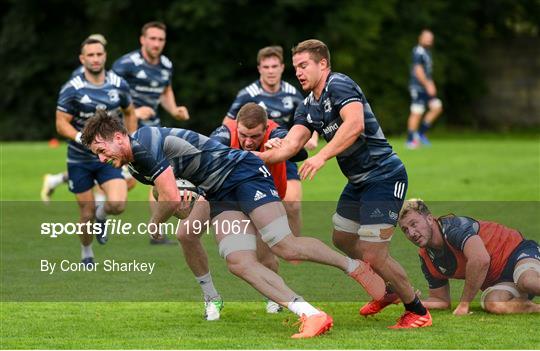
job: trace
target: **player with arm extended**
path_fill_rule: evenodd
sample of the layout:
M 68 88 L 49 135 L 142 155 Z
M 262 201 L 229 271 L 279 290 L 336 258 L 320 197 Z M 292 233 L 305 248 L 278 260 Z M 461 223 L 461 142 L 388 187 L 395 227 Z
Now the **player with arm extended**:
M 418 247 L 422 270 L 429 285 L 429 297 L 423 301 L 426 306 L 433 309 L 449 309 L 451 305 L 449 279 L 464 279 L 465 283 L 459 304 L 454 310 L 453 315 L 465 315 L 469 313 L 470 304 L 480 289 L 483 291 L 481 298 L 481 307 L 488 312 L 500 314 L 521 313 L 540 313 L 540 306 L 531 301 L 532 297 L 540 295 L 540 246 L 534 241 L 525 239 L 518 231 L 494 222 L 479 221 L 469 217 L 450 215 L 435 218 L 421 199 L 413 199 L 405 202 L 400 215 L 399 224 L 406 237 Z
M 48 173 L 43 176 L 43 180 L 40 195 L 41 200 L 46 204 L 50 203 L 51 197 L 58 186 L 68 183 L 68 174 L 66 170 L 64 172 L 52 174 Z M 126 180 L 128 186 L 128 190 L 130 190 L 135 186 L 136 182 L 131 176 L 127 170 L 123 170 L 122 174 Z M 106 47 L 107 41 L 103 34 L 95 33 L 88 36 L 86 39 L 93 39 L 98 41 Z M 94 194 L 97 203 L 105 201 L 105 196 L 102 190 L 97 185 L 94 189 Z M 85 69 L 83 64 L 73 71 L 70 78 L 74 78 L 84 73 Z
M 94 154 L 81 143 L 81 132 L 89 118 L 99 111 L 109 118 L 124 122 L 128 130 L 132 131 L 136 130 L 136 121 L 127 83 L 122 79 L 112 72 L 105 72 L 106 53 L 104 45 L 97 39 L 86 39 L 81 46 L 80 60 L 85 68 L 84 72 L 68 81 L 62 88 L 59 95 L 56 114 L 56 129 L 59 134 L 70 140 L 68 147 L 67 160 L 69 183 L 69 190 L 75 194 L 79 206 L 81 223 L 95 220 L 104 223 L 107 214 L 117 215 L 123 212 L 127 194 L 127 185 L 120 171 L 109 164 L 102 164 Z M 79 236 L 82 248 L 82 262 L 88 264 L 93 264 L 92 235 L 86 231 Z M 106 201 L 96 206 L 92 189 L 96 181 L 106 194 Z M 103 225 L 98 235 L 102 238 L 106 236 Z
M 139 39 L 141 47 L 122 56 L 113 63 L 112 70 L 127 81 L 130 87 L 130 92 L 132 96 L 139 127 L 146 126 L 162 126 L 158 111 L 160 104 L 175 120 L 185 121 L 190 118 L 188 110 L 185 106 L 177 105 L 174 92 L 172 87 L 173 67 L 172 61 L 163 54 L 166 43 L 166 26 L 163 22 L 153 21 L 143 25 Z M 154 244 L 173 243 L 164 237 L 157 240 L 151 238 L 150 243 Z M 154 211 L 155 201 L 150 188 L 149 195 L 150 210 Z
M 230 148 L 205 136 L 189 130 L 172 128 L 142 127 L 130 137 L 122 124 L 101 114 L 94 117 L 87 124 L 83 132 L 83 140 L 102 162 L 113 164 L 116 168 L 128 163 L 133 176 L 141 182 L 155 185 L 158 193 L 157 209 L 151 216 L 150 223 L 157 225 L 165 221 L 184 207 L 176 182 L 177 178 L 186 179 L 204 191 L 210 204 L 210 216 L 221 256 L 226 260 L 229 270 L 244 280 L 266 297 L 289 309 L 301 318 L 302 324 L 299 332 L 293 338 L 309 338 L 323 333 L 332 327 L 332 317 L 314 308 L 288 287 L 280 276 L 260 263 L 256 255 L 256 235 L 260 235 L 275 255 L 288 260 L 302 260 L 315 262 L 339 268 L 363 286 L 370 295 L 381 299 L 385 290 L 384 281 L 372 271 L 368 264 L 360 260 L 354 260 L 336 252 L 316 238 L 293 236 L 287 222 L 287 217 L 269 171 L 261 160 L 250 152 Z
M 256 103 L 266 109 L 268 118 L 287 130 L 292 126 L 294 112 L 303 99 L 302 94 L 291 84 L 281 79 L 285 68 L 283 57 L 283 50 L 281 46 L 269 46 L 260 49 L 257 55 L 257 67 L 259 75 L 259 79 L 239 91 L 224 119 L 224 123 L 235 120 L 238 112 L 243 105 L 250 102 Z M 297 166 L 294 162 L 287 160 L 287 192 L 285 198 L 283 199 L 290 225 L 294 235 L 299 236 L 301 232 L 301 211 L 302 189 Z M 309 150 L 316 149 L 318 142 L 318 134 L 314 133 L 305 146 Z
M 223 301 L 214 286 L 208 265 L 208 258 L 200 240 L 201 236 L 196 227 L 200 227 L 200 223 L 205 223 L 210 217 L 210 208 L 207 201 L 201 196 L 178 233 L 178 240 L 180 241 L 186 262 L 194 274 L 202 289 L 205 301 L 205 319 L 210 320 L 217 320 L 220 316 L 220 311 L 223 306 Z M 225 145 L 234 148 L 249 151 L 263 151 L 263 145 L 270 138 L 282 138 L 287 134 L 287 130 L 278 126 L 278 124 L 267 118 L 266 110 L 258 104 L 252 103 L 246 103 L 238 112 L 237 119 L 227 121 L 210 135 L 210 138 L 216 140 Z M 284 199 L 287 188 L 286 163 L 284 161 L 267 167 L 273 178 L 276 189 L 280 198 Z M 279 262 L 266 245 L 257 235 L 257 256 L 260 262 L 274 272 L 278 272 Z M 272 300 L 268 300 L 266 306 L 267 313 L 276 313 L 281 311 L 281 306 Z M 293 161 L 298 162 L 307 158 L 307 153 L 304 149 L 299 154 L 293 157 Z
M 417 297 L 402 266 L 389 255 L 389 246 L 407 188 L 408 180 L 405 167 L 386 139 L 372 110 L 360 87 L 349 76 L 331 71 L 329 50 L 322 41 L 311 39 L 302 42 L 293 48 L 293 64 L 298 79 L 304 90 L 310 93 L 296 111 L 293 126 L 278 148 L 275 140 L 270 140 L 266 146 L 275 148 L 260 154 L 261 158 L 268 164 L 281 161 L 298 152 L 315 130 L 329 142 L 316 154 L 305 161 L 299 170 L 302 179 L 312 179 L 328 160 L 335 157 L 348 182 L 341 194 L 333 220 L 334 225 L 333 243 L 351 258 L 360 258 L 369 263 L 377 273 L 390 283 L 395 293 L 389 289 L 384 299 L 401 299 L 404 303 L 406 311 L 392 328 L 412 328 L 429 326 L 433 323 L 430 314 Z M 361 309 L 360 314 L 367 307 L 381 299 L 375 299 Z

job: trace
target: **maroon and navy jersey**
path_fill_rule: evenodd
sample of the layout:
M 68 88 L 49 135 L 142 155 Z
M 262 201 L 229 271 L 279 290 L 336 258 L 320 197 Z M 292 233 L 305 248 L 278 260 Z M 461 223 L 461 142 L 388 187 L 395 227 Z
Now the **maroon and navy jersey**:
M 482 287 L 484 289 L 496 283 L 513 252 L 525 238 L 517 231 L 494 222 L 480 221 L 467 217 L 450 215 L 437 219 L 444 239 L 444 247 L 440 250 L 429 248 L 420 248 L 419 252 L 422 270 L 430 288 L 433 289 L 441 287 L 447 284 L 449 278 L 464 279 L 467 261 L 463 251 L 467 240 L 473 236 L 479 235 L 483 242 L 490 257 L 490 266 Z

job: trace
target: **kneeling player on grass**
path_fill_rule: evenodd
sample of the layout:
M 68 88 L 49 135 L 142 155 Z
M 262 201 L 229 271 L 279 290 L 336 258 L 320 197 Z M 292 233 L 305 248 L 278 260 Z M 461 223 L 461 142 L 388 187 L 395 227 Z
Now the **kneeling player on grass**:
M 488 312 L 500 314 L 540 312 L 540 305 L 532 302 L 529 298 L 540 295 L 540 247 L 535 241 L 526 239 L 517 231 L 494 222 L 478 221 L 469 217 L 450 215 L 435 218 L 422 200 L 416 199 L 406 201 L 400 215 L 399 224 L 408 239 L 420 248 L 419 253 L 421 260 L 422 270 L 429 285 L 429 297 L 423 302 L 426 307 L 434 309 L 447 309 L 451 307 L 449 279 L 466 279 L 460 302 L 454 311 L 454 315 L 468 315 L 470 304 L 479 290 L 483 290 L 481 297 L 481 307 Z
M 215 288 L 208 264 L 208 258 L 200 240 L 201 236 L 200 223 L 207 223 L 210 217 L 210 205 L 201 197 L 194 207 L 186 221 L 179 228 L 177 236 L 182 248 L 186 262 L 195 276 L 203 291 L 205 303 L 205 320 L 219 320 L 220 312 L 223 307 L 223 300 Z M 227 120 L 211 134 L 210 138 L 232 148 L 248 151 L 263 151 L 265 143 L 271 138 L 284 138 L 288 131 L 269 119 L 265 109 L 256 103 L 247 103 L 238 111 L 236 120 Z M 287 163 L 284 161 L 268 167 L 273 179 L 279 197 L 283 200 L 286 195 L 289 183 L 287 179 Z M 265 243 L 257 235 L 257 257 L 263 265 L 277 273 L 279 268 L 279 262 Z M 279 313 L 283 308 L 277 303 L 268 299 L 266 306 L 266 313 Z M 298 162 L 307 158 L 307 153 L 303 148 L 298 154 L 291 158 L 292 162 Z M 291 219 L 291 206 L 286 206 L 285 210 Z
M 260 159 L 249 152 L 230 148 L 205 136 L 185 129 L 146 127 L 139 129 L 131 138 L 121 123 L 102 114 L 89 119 L 83 132 L 83 142 L 99 157 L 100 161 L 119 167 L 128 163 L 132 175 L 141 182 L 155 186 L 159 196 L 156 210 L 149 221 L 157 226 L 185 207 L 186 203 L 181 199 L 175 178 L 187 179 L 204 191 L 210 204 L 211 216 L 220 253 L 226 260 L 230 271 L 243 279 L 265 296 L 289 309 L 300 317 L 302 322 L 300 330 L 293 338 L 308 338 L 324 333 L 332 327 L 333 321 L 329 315 L 316 309 L 288 287 L 280 276 L 260 263 L 256 255 L 256 233 L 260 233 L 262 239 L 271 249 L 273 253 L 287 260 L 306 260 L 333 266 L 341 269 L 362 285 L 373 298 L 382 298 L 385 288 L 384 283 L 365 262 L 348 258 L 332 250 L 317 239 L 306 237 L 294 237 L 289 227 L 286 214 L 268 170 Z M 232 231 L 239 226 L 241 231 Z

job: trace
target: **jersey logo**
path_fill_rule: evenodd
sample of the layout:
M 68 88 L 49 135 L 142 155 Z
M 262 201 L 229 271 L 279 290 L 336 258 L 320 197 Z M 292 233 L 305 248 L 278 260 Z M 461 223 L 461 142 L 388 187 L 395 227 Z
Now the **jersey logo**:
M 161 70 L 161 75 L 163 80 L 168 80 L 170 75 L 169 76 L 169 72 L 166 70 Z
M 144 63 L 144 60 L 141 58 L 139 53 L 135 53 L 135 54 L 130 55 L 130 58 L 136 66 L 140 65 Z
M 439 266 L 438 267 L 441 273 L 442 272 L 444 274 L 448 271 L 443 267 Z
M 88 104 L 92 102 L 92 101 L 89 97 L 89 96 L 85 94 L 80 100 L 80 103 L 84 104 Z
M 266 194 L 262 193 L 261 191 L 257 190 L 254 197 L 254 201 L 257 201 L 262 199 L 266 197 Z
M 136 78 L 143 79 L 147 79 L 147 76 L 144 70 L 140 70 L 136 75 Z
M 270 191 L 272 195 L 273 196 L 279 198 L 279 196 L 278 192 L 274 189 L 270 189 Z
M 382 212 L 381 212 L 379 208 L 375 208 L 375 210 L 370 214 L 370 218 L 384 217 L 382 216 L 384 216 Z
M 281 112 L 276 110 L 272 111 L 271 110 L 270 117 L 274 118 L 278 118 L 281 117 Z
M 325 99 L 323 103 L 325 113 L 326 112 L 330 112 L 332 109 L 330 98 L 326 98 L 328 99 Z
M 107 93 L 111 102 L 118 102 L 119 100 L 119 94 L 117 90 L 116 89 L 112 89 Z
M 288 96 L 287 96 L 282 99 L 283 107 L 286 109 L 291 109 L 295 106 L 293 106 L 293 102 L 292 97 Z

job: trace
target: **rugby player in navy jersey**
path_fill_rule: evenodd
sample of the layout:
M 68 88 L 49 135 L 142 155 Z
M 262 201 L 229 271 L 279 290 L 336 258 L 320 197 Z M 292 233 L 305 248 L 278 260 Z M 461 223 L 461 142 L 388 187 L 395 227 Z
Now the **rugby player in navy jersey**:
M 190 205 L 185 194 L 181 197 L 176 182 L 178 178 L 187 179 L 202 190 L 210 204 L 210 216 L 221 256 L 226 260 L 229 270 L 246 281 L 262 294 L 298 315 L 302 321 L 300 331 L 292 338 L 308 338 L 324 333 L 332 327 L 332 318 L 327 314 L 316 309 L 289 288 L 280 276 L 260 263 L 256 255 L 256 235 L 260 235 L 262 240 L 270 247 L 273 253 L 287 260 L 305 260 L 333 266 L 345 272 L 359 283 L 374 297 L 383 298 L 385 290 L 384 282 L 364 261 L 351 259 L 332 250 L 318 239 L 293 236 L 289 227 L 286 214 L 269 171 L 261 160 L 250 152 L 231 148 L 198 133 L 184 129 L 149 127 L 142 127 L 130 137 L 121 123 L 100 113 L 90 120 L 83 131 L 83 141 L 103 162 L 119 167 L 127 163 L 133 176 L 142 183 L 154 185 L 158 195 L 157 206 L 150 219 L 150 224 L 158 225 L 173 216 L 184 210 Z
M 193 273 L 203 292 L 205 303 L 205 320 L 216 320 L 220 318 L 220 312 L 223 306 L 223 301 L 216 289 L 209 269 L 207 255 L 200 241 L 201 235 L 196 235 L 199 223 L 208 221 L 210 216 L 210 210 L 208 202 L 201 197 L 184 223 L 177 234 L 178 240 L 180 241 L 186 262 Z M 266 110 L 258 104 L 250 102 L 242 106 L 235 120 L 229 120 L 212 132 L 210 138 L 216 140 L 225 145 L 234 148 L 248 151 L 261 150 L 265 142 L 271 138 L 284 138 L 288 131 L 267 118 Z M 278 195 L 282 199 L 286 196 L 287 186 L 287 176 L 286 161 L 268 167 L 274 181 Z M 275 272 L 279 270 L 279 262 L 263 241 L 257 240 L 257 256 L 262 264 Z M 266 313 L 279 313 L 283 307 L 271 300 L 267 300 L 266 305 Z M 292 158 L 293 163 L 307 159 L 307 153 L 303 148 L 300 153 Z
M 257 67 L 259 74 L 259 79 L 239 91 L 224 119 L 224 123 L 231 120 L 235 120 L 238 112 L 243 105 L 250 102 L 256 103 L 266 109 L 269 119 L 277 123 L 283 128 L 290 129 L 294 116 L 294 112 L 303 99 L 302 94 L 291 84 L 281 79 L 284 71 L 283 50 L 281 46 L 269 46 L 260 49 L 257 55 Z M 298 174 L 298 169 L 295 163 L 287 160 L 287 192 L 284 203 L 292 230 L 294 235 L 299 236 L 301 232 L 301 211 L 302 189 Z M 317 146 L 318 136 L 314 133 L 313 137 L 307 143 L 306 148 L 311 150 Z
M 464 287 L 459 303 L 452 314 L 457 315 L 469 315 L 470 304 L 480 289 L 483 291 L 480 302 L 482 308 L 488 312 L 500 314 L 523 313 L 540 313 L 540 305 L 531 301 L 532 297 L 540 295 L 540 247 L 537 242 L 525 239 L 518 231 L 490 221 L 479 221 L 469 217 L 448 215 L 437 218 L 433 216 L 424 202 L 418 198 L 406 201 L 400 214 L 399 224 L 406 237 L 418 247 L 422 270 L 429 286 L 429 296 L 422 302 L 428 307 L 434 309 L 449 309 L 451 305 L 449 279 L 465 279 Z
M 59 134 L 70 139 L 67 156 L 68 182 L 70 191 L 75 194 L 80 210 L 80 222 L 84 223 L 92 220 L 104 221 L 107 214 L 119 214 L 123 212 L 127 195 L 127 185 L 120 171 L 109 164 L 100 163 L 97 157 L 81 143 L 81 131 L 90 117 L 98 111 L 102 111 L 107 118 L 124 121 L 128 131 L 136 131 L 136 123 L 134 110 L 129 93 L 129 88 L 126 82 L 114 73 L 105 71 L 106 53 L 103 43 L 95 39 L 86 39 L 81 46 L 80 60 L 84 67 L 84 72 L 70 79 L 61 89 L 57 103 L 56 120 L 56 129 Z M 87 264 L 93 264 L 93 253 L 91 245 L 94 236 L 84 230 L 83 234 L 79 236 L 82 249 L 82 261 Z M 106 202 L 99 204 L 96 209 L 92 189 L 96 181 L 106 194 Z M 99 236 L 104 241 L 106 236 L 102 226 Z
M 313 39 L 300 42 L 293 50 L 293 64 L 298 79 L 304 90 L 310 93 L 296 111 L 293 126 L 285 138 L 270 140 L 267 145 L 271 150 L 261 153 L 261 158 L 269 164 L 287 159 L 298 152 L 316 130 L 328 143 L 316 154 L 305 161 L 298 171 L 302 179 L 312 179 L 330 158 L 336 157 L 342 172 L 347 178 L 348 182 L 341 194 L 333 220 L 334 226 L 333 243 L 351 258 L 361 258 L 365 261 L 392 286 L 396 293 L 388 290 L 384 299 L 396 300 L 399 296 L 404 303 L 406 311 L 393 328 L 408 328 L 429 326 L 432 322 L 430 314 L 415 294 L 404 269 L 389 254 L 389 245 L 407 189 L 407 175 L 404 165 L 388 143 L 370 106 L 358 84 L 346 75 L 331 71 L 329 50 L 323 42 Z M 375 299 L 361 309 L 360 313 L 377 305 L 380 299 Z
M 166 43 L 166 26 L 163 22 L 153 21 L 143 25 L 140 38 L 140 49 L 125 54 L 113 63 L 112 70 L 127 81 L 130 87 L 130 92 L 132 96 L 139 127 L 144 126 L 162 126 L 158 112 L 159 104 L 174 118 L 181 121 L 188 120 L 190 116 L 186 107 L 177 105 L 172 85 L 173 67 L 172 61 L 162 54 Z M 160 239 L 151 239 L 150 244 L 174 243 L 164 237 Z M 154 210 L 155 200 L 150 189 L 149 195 L 150 209 Z
M 429 30 L 425 29 L 420 34 L 418 40 L 418 45 L 413 48 L 412 53 L 412 64 L 410 70 L 409 89 L 411 97 L 410 114 L 408 120 L 408 134 L 406 146 L 410 149 L 414 149 L 420 146 L 420 142 L 425 145 L 431 145 L 426 135 L 427 131 L 442 112 L 442 102 L 437 96 L 437 91 L 432 72 L 432 58 L 430 49 L 433 45 L 434 39 L 433 33 Z M 425 115 L 421 125 L 422 116 L 428 106 L 428 111 Z

